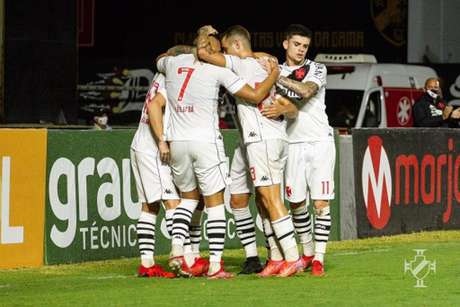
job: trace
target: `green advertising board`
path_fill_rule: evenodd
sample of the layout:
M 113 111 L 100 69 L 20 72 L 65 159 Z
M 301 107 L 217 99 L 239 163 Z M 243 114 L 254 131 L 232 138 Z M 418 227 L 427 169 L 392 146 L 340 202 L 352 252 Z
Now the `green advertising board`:
M 136 232 L 136 225 L 140 210 L 134 179 L 131 169 L 129 155 L 130 144 L 135 132 L 132 128 L 112 131 L 92 131 L 48 130 L 45 241 L 45 264 L 52 264 L 76 262 L 138 256 Z M 171 248 L 162 209 L 157 220 L 156 243 L 155 254 L 167 254 Z M 230 195 L 227 188 L 225 195 L 227 222 L 226 248 L 240 248 L 241 244 L 236 236 L 234 219 L 229 205 Z M 240 138 L 236 130 L 226 130 L 223 134 L 227 155 L 231 159 Z M 338 197 L 332 202 L 333 225 L 331 235 L 332 240 L 339 239 L 339 204 Z M 264 240 L 260 217 L 256 217 L 258 245 L 264 245 Z M 207 250 L 206 223 L 206 214 L 203 213 L 202 250 Z M 252 214 L 256 216 L 253 196 L 250 201 Z M 338 171 L 336 167 L 336 182 L 339 182 Z M 340 195 L 336 189 L 336 196 Z
M 59 131 L 49 130 L 48 135 L 45 247 L 45 263 L 50 264 L 106 259 L 137 255 L 136 221 L 140 212 L 140 206 L 137 201 L 133 176 L 130 169 L 129 150 L 134 131 Z

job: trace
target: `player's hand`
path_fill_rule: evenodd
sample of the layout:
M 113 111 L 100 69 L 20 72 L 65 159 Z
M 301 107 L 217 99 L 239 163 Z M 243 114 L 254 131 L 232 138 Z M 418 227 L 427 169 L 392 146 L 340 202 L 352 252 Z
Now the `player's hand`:
M 276 119 L 285 114 L 285 107 L 280 103 L 279 99 L 282 99 L 278 97 L 280 95 L 277 95 L 277 99 L 271 104 L 269 105 L 265 105 L 262 111 L 261 110 L 262 115 L 268 118 L 272 119 Z
M 451 115 L 451 114 L 453 111 L 453 106 L 448 105 L 448 106 L 445 107 L 442 114 L 444 120 L 448 118 L 454 114 Z
M 160 160 L 165 163 L 169 163 L 170 161 L 170 152 L 168 144 L 164 141 L 160 141 L 158 144 L 158 146 L 160 153 Z
M 201 36 L 198 36 L 196 43 L 197 48 L 206 48 L 209 44 L 209 40 L 208 36 L 204 35 L 199 35 Z
M 198 29 L 197 34 L 200 36 L 207 36 L 215 34 L 218 34 L 218 31 L 210 25 L 205 25 Z
M 273 57 L 269 54 L 264 52 L 253 52 L 253 54 L 256 59 L 262 58 L 266 58 Z
M 460 108 L 455 108 L 457 109 L 453 110 L 450 117 L 453 119 L 460 119 Z
M 268 74 L 272 73 L 271 72 L 271 70 L 268 58 L 266 57 L 259 57 L 261 58 L 257 58 L 257 61 Z
M 273 60 L 269 60 L 268 62 L 270 69 L 270 74 L 271 74 L 275 73 L 278 77 L 280 75 L 280 71 L 279 66 L 277 60 L 276 62 Z

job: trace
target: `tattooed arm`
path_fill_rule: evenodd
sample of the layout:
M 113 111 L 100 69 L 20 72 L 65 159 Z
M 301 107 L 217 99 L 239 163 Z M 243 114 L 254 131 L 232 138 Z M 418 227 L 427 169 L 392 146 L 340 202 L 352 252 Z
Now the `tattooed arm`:
M 278 81 L 278 83 L 291 90 L 298 94 L 301 98 L 302 96 L 302 101 L 305 102 L 315 95 L 316 95 L 319 89 L 317 84 L 314 82 L 309 81 L 305 82 L 305 83 L 293 80 L 283 76 L 281 76 Z

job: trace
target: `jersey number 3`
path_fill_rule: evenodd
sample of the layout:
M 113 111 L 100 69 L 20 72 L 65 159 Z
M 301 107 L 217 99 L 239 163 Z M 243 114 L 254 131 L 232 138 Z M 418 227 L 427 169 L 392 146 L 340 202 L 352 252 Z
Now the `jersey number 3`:
M 186 73 L 186 76 L 183 83 L 179 93 L 178 100 L 179 102 L 182 101 L 185 91 L 187 87 L 192 74 L 194 72 L 194 68 L 184 67 L 179 67 L 178 70 L 178 74 Z

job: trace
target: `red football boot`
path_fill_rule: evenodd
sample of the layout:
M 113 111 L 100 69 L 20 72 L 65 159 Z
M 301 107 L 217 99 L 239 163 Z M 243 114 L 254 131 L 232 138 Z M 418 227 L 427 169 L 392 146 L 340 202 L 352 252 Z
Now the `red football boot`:
M 209 280 L 216 279 L 229 279 L 234 277 L 235 275 L 235 274 L 228 272 L 225 271 L 223 266 L 222 264 L 220 270 L 215 273 L 210 275 L 208 273 L 207 275 L 207 279 L 211 279 Z
M 304 269 L 305 270 L 311 266 L 312 264 L 312 263 L 314 256 L 307 256 L 303 255 L 301 258 L 303 263 Z
M 314 260 L 312 263 L 312 269 L 311 274 L 314 276 L 323 276 L 325 275 L 323 263 L 317 260 Z
M 171 278 L 175 278 L 176 276 L 174 273 L 165 271 L 164 270 L 160 265 L 155 265 L 151 267 L 147 268 L 141 265 L 138 270 L 138 276 L 141 277 L 154 277 Z
M 299 259 L 295 261 L 284 261 L 284 262 L 281 267 L 278 274 L 279 277 L 288 277 L 296 274 L 297 273 L 302 272 L 304 268 L 304 263 L 301 257 L 299 257 Z
M 278 274 L 284 262 L 284 260 L 275 261 L 273 260 L 268 260 L 264 269 L 259 273 L 257 275 L 261 277 L 267 277 L 274 276 Z
M 190 267 L 190 272 L 191 272 L 193 276 L 197 277 L 205 275 L 209 268 L 209 261 L 206 259 L 200 257 L 196 257 L 195 260 L 194 264 Z

